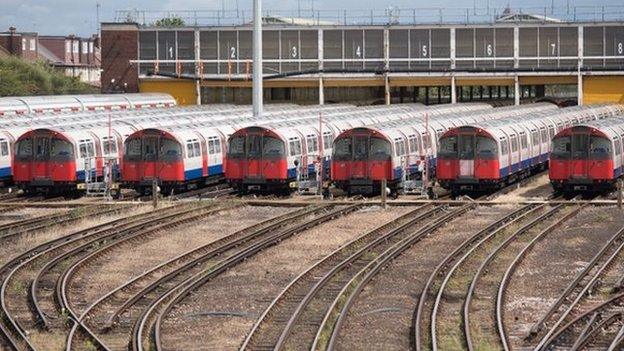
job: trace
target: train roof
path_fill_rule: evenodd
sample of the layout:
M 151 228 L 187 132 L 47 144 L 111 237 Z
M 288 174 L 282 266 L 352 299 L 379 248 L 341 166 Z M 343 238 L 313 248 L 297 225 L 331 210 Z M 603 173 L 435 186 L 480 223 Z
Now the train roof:
M 135 94 L 79 95 L 59 95 L 37 96 L 5 97 L 0 98 L 0 115 L 31 113 L 41 113 L 45 111 L 83 111 L 97 107 L 108 107 L 117 106 L 129 108 L 135 108 L 145 106 L 172 106 L 176 105 L 175 99 L 170 94 L 156 93 L 139 93 Z

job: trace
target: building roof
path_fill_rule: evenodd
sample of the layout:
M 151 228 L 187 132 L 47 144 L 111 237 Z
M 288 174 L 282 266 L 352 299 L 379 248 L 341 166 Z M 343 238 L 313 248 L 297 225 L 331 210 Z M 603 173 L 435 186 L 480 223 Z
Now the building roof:
M 287 25 L 303 26 L 324 25 L 336 25 L 337 23 L 326 21 L 322 21 L 312 18 L 313 19 L 307 18 L 288 17 L 278 16 L 263 16 L 263 24 L 272 25 L 270 24 Z
M 518 12 L 514 13 L 510 8 L 506 8 L 504 12 L 496 20 L 497 23 L 506 23 L 529 22 L 535 22 L 542 23 L 546 22 L 551 23 L 558 23 L 562 22 L 561 20 L 543 15 L 539 15 L 527 13 Z

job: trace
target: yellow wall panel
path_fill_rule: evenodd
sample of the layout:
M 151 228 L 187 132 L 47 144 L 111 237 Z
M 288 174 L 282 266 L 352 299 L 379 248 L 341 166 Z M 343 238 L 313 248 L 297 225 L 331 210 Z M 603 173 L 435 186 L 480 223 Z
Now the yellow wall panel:
M 179 105 L 195 105 L 197 101 L 195 82 L 191 80 L 142 80 L 139 85 L 139 89 L 141 93 L 154 92 L 167 93 L 173 96 Z
M 576 75 L 572 76 L 523 76 L 519 77 L 519 81 L 521 85 L 542 85 L 577 84 L 578 80 Z
M 617 103 L 624 103 L 624 76 L 589 76 L 584 78 L 583 87 L 583 100 L 585 104 L 602 103 L 608 102 Z

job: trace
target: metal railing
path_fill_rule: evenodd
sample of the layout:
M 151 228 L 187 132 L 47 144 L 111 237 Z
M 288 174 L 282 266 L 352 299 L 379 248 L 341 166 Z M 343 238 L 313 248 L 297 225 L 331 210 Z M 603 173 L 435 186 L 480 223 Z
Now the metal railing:
M 531 15 L 530 19 L 525 19 L 534 22 L 549 22 L 553 21 L 566 22 L 615 22 L 624 21 L 624 5 L 591 5 L 593 6 L 536 7 L 516 8 L 512 9 L 497 7 L 443 8 L 435 7 L 413 8 L 394 8 L 363 10 L 317 10 L 313 9 L 297 10 L 266 10 L 263 15 L 267 23 L 287 25 L 313 26 L 324 25 L 397 25 L 420 24 L 489 24 L 499 22 L 505 15 Z M 162 11 L 131 9 L 133 10 L 118 10 L 115 14 L 115 22 L 134 22 L 147 26 L 153 25 L 159 20 L 165 18 L 181 18 L 185 26 L 222 26 L 245 25 L 250 24 L 252 20 L 252 10 L 176 10 Z

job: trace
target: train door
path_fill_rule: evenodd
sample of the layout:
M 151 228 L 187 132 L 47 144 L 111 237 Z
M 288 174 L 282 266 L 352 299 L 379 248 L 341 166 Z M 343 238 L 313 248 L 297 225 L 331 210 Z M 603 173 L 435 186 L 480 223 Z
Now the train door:
M 207 165 L 208 175 L 218 174 L 222 172 L 222 166 L 221 168 L 222 162 L 221 152 L 220 137 L 210 137 L 207 139 L 208 149 Z
M 42 178 L 50 178 L 51 175 L 50 170 L 49 154 L 50 146 L 50 140 L 49 136 L 41 135 L 36 135 L 34 142 L 34 167 L 32 167 L 33 171 L 33 179 Z
M 475 164 L 474 160 L 475 156 L 474 150 L 475 140 L 475 136 L 470 134 L 459 134 L 458 139 L 459 163 L 459 177 L 474 177 L 474 170 Z
M 367 161 L 369 158 L 369 135 L 353 135 L 353 160 L 351 170 L 351 178 L 360 179 L 364 179 L 369 177 Z
M 150 179 L 157 178 L 156 162 L 158 157 L 158 136 L 145 135 L 143 139 L 142 144 L 142 149 L 143 163 L 141 168 L 142 172 L 141 178 L 146 179 Z
M 589 163 L 589 135 L 585 133 L 581 134 L 572 134 L 571 147 L 572 155 L 571 168 L 572 168 L 570 173 L 572 177 L 585 177 L 588 175 L 589 171 L 588 167 Z
M 246 161 L 243 161 L 245 165 L 244 175 L 249 178 L 262 178 L 262 165 L 263 161 L 262 154 L 262 134 L 249 134 L 246 139 L 246 145 L 245 149 L 247 154 Z

